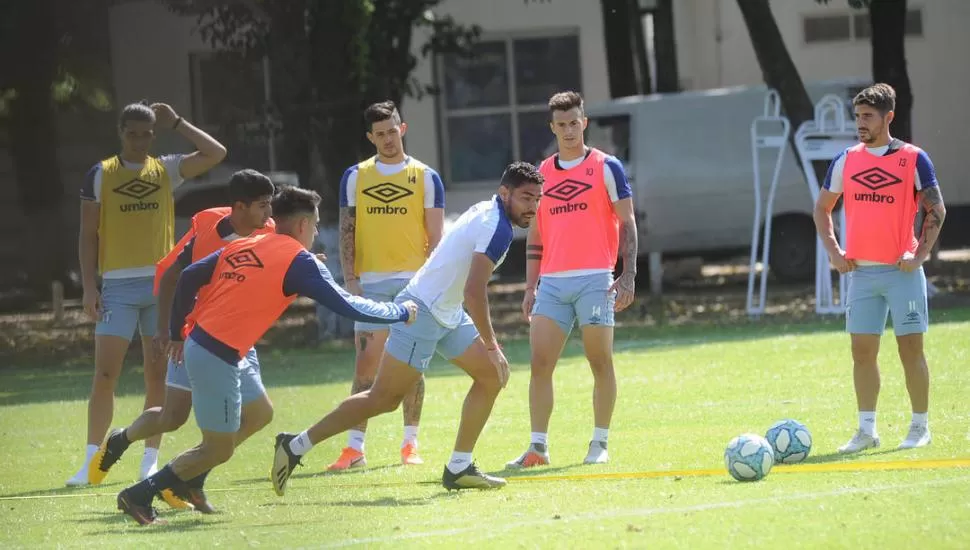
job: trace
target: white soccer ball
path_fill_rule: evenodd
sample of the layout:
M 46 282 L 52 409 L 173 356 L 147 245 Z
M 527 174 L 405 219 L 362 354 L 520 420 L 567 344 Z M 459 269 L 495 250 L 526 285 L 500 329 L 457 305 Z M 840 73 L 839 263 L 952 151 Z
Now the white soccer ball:
M 802 461 L 809 455 L 812 445 L 812 437 L 806 426 L 796 420 L 786 419 L 776 423 L 769 428 L 765 437 L 774 450 L 774 458 L 776 463 L 794 464 Z
M 774 463 L 774 452 L 767 440 L 759 435 L 750 433 L 746 433 L 732 439 L 725 450 L 725 465 L 729 473 L 736 479 L 740 481 L 756 481 L 761 479 L 769 473 Z

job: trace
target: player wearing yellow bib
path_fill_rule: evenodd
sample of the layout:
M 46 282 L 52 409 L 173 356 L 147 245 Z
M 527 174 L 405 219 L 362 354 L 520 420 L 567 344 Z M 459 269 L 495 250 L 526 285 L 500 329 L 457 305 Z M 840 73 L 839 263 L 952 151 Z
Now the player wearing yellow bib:
M 89 463 L 104 438 L 113 416 L 114 391 L 128 347 L 137 326 L 141 335 L 146 389 L 145 408 L 162 405 L 166 370 L 165 358 L 155 353 L 152 342 L 156 332 L 156 298 L 153 293 L 154 265 L 172 249 L 174 238 L 174 211 L 173 190 L 186 179 L 196 177 L 221 162 L 227 152 L 223 145 L 176 114 L 170 106 L 160 103 L 150 105 L 138 103 L 124 107 L 119 120 L 120 154 L 96 163 L 87 174 L 81 193 L 79 256 L 82 277 L 84 310 L 95 322 L 95 373 L 88 408 L 88 426 L 86 456 L 81 468 L 66 484 L 75 486 L 88 484 Z M 155 157 L 148 155 L 157 128 L 172 129 L 191 141 L 198 150 L 192 154 Z M 155 472 L 160 435 L 147 440 L 140 475 L 143 479 Z M 102 280 L 100 292 L 97 280 L 99 273 Z
M 405 153 L 402 139 L 407 129 L 394 103 L 387 101 L 369 106 L 364 113 L 368 139 L 374 144 L 377 155 L 349 168 L 343 176 L 340 187 L 340 257 L 346 287 L 349 292 L 377 301 L 391 301 L 400 293 L 437 245 L 443 235 L 444 193 L 441 177 L 434 170 Z M 373 384 L 388 332 L 387 326 L 367 323 L 355 323 L 356 361 L 352 395 L 367 390 Z M 403 401 L 404 437 L 401 448 L 402 464 L 419 464 L 423 462 L 417 452 L 417 434 L 424 394 L 423 375 Z M 348 432 L 348 442 L 337 461 L 329 466 L 329 470 L 342 470 L 367 465 L 364 453 L 366 421 Z

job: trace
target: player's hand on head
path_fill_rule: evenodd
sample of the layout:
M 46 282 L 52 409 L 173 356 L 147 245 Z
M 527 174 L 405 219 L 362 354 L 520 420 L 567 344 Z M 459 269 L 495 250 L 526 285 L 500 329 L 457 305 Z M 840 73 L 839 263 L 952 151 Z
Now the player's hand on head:
M 183 341 L 170 341 L 168 348 L 168 353 L 169 359 L 175 364 L 180 366 L 183 362 Z
M 103 309 L 102 301 L 100 292 L 96 289 L 83 292 L 82 301 L 84 311 L 92 320 L 97 321 L 100 319 Z
M 406 324 L 410 325 L 414 323 L 418 315 L 418 305 L 413 301 L 409 300 L 402 303 L 402 305 L 407 309 L 409 315 Z
M 614 307 L 615 312 L 623 311 L 632 304 L 635 298 L 635 276 L 633 273 L 625 272 L 613 283 L 609 292 L 616 292 L 616 297 Z
M 156 125 L 161 128 L 169 129 L 173 128 L 178 116 L 172 107 L 164 103 L 155 103 L 150 106 L 156 117 Z
M 527 322 L 531 322 L 531 315 L 536 299 L 536 290 L 533 288 L 526 288 L 522 304 L 522 311 L 523 317 Z

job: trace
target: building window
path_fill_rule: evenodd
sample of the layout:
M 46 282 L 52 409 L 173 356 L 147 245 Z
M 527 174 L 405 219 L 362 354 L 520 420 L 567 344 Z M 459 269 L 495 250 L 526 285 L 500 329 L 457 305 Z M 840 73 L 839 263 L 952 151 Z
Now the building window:
M 449 183 L 494 182 L 511 161 L 520 160 L 538 163 L 544 156 L 552 137 L 548 124 L 547 101 L 552 94 L 564 90 L 581 91 L 578 36 L 557 34 L 484 39 L 475 46 L 475 56 L 468 58 L 455 55 L 441 56 L 439 64 L 442 95 L 439 99 L 444 173 Z
M 803 20 L 804 42 L 809 43 L 818 43 L 860 40 L 868 41 L 871 36 L 871 30 L 868 11 L 857 12 L 859 13 L 836 15 L 807 16 Z M 918 37 L 923 36 L 923 25 L 921 9 L 912 9 L 907 11 L 905 26 L 905 36 L 910 37 Z
M 259 114 L 265 105 L 263 64 L 259 61 L 246 61 L 223 54 L 205 52 L 189 54 L 192 98 L 192 114 L 194 123 L 216 136 L 228 149 L 227 163 L 265 171 L 269 170 L 269 155 L 268 134 Z

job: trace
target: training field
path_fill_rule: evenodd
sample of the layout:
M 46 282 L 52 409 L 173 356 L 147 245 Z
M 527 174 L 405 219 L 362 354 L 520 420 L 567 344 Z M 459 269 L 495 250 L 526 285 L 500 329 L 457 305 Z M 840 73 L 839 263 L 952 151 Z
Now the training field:
M 601 468 L 581 465 L 592 430 L 591 379 L 574 334 L 556 376 L 556 407 L 550 431 L 552 465 L 512 476 L 502 491 L 449 493 L 439 485 L 442 468 L 450 452 L 468 379 L 439 359 L 431 368 L 419 440 L 426 465 L 405 469 L 399 465 L 400 410 L 371 422 L 367 441 L 368 469 L 340 475 L 323 473 L 345 442 L 342 435 L 313 449 L 291 480 L 286 498 L 276 498 L 268 477 L 275 432 L 303 430 L 348 393 L 354 360 L 348 349 L 261 354 L 264 378 L 277 410 L 272 425 L 245 444 L 231 461 L 209 476 L 209 497 L 222 513 L 212 516 L 170 510 L 162 501 L 157 506 L 169 525 L 140 527 L 115 509 L 115 494 L 136 477 L 142 444 L 134 444 L 101 487 L 69 489 L 62 484 L 75 471 L 83 444 L 90 370 L 82 367 L 8 368 L 0 371 L 0 526 L 0 547 L 121 546 L 147 548 L 264 547 L 413 547 L 600 548 L 604 547 L 699 548 L 968 548 L 970 540 L 970 310 L 937 310 L 926 345 L 932 377 L 930 420 L 934 441 L 927 449 L 895 452 L 909 425 L 909 405 L 893 339 L 886 338 L 882 350 L 883 383 L 878 424 L 884 447 L 847 459 L 833 453 L 855 430 L 856 418 L 848 340 L 838 319 L 824 324 L 782 326 L 768 322 L 716 330 L 705 328 L 618 329 L 616 348 L 619 396 L 610 437 L 611 464 Z M 742 432 L 763 433 L 776 420 L 788 417 L 805 422 L 815 438 L 806 466 L 777 467 L 760 483 L 736 483 L 723 468 L 725 443 Z M 514 373 L 476 449 L 475 459 L 485 471 L 499 472 L 528 445 L 528 345 L 522 341 L 506 345 Z M 131 367 L 122 379 L 113 425 L 120 426 L 134 418 L 140 407 L 141 372 Z M 188 426 L 163 440 L 162 460 L 199 441 L 193 419 Z

